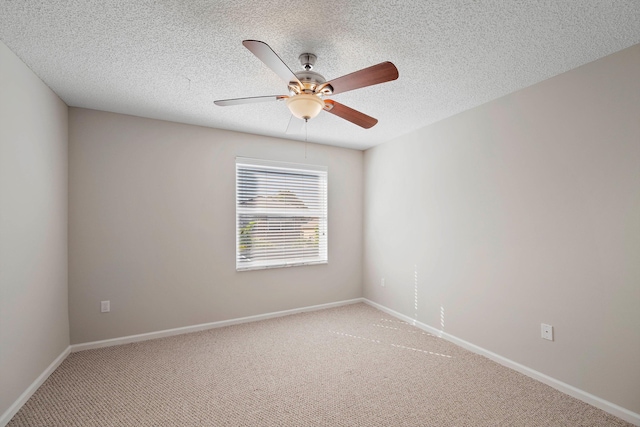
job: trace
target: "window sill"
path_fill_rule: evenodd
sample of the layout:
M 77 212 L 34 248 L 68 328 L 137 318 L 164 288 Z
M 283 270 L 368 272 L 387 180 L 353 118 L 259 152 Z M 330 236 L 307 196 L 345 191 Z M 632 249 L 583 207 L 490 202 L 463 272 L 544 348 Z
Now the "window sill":
M 304 266 L 328 264 L 328 260 L 323 260 L 321 261 L 310 261 L 294 263 L 287 264 L 267 265 L 257 265 L 248 267 L 236 266 L 236 271 L 239 272 L 246 271 L 259 270 L 279 268 L 284 268 Z

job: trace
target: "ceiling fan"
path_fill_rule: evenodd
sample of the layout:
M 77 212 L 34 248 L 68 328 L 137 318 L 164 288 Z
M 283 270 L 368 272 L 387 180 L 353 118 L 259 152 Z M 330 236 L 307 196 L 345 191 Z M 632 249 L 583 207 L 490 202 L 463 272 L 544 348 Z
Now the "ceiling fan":
M 373 127 L 379 120 L 325 97 L 398 79 L 399 73 L 394 64 L 390 62 L 384 62 L 346 75 L 327 82 L 323 76 L 312 70 L 317 58 L 314 54 L 304 53 L 298 57 L 305 71 L 294 73 L 270 47 L 265 42 L 254 40 L 244 40 L 242 44 L 288 84 L 289 95 L 278 95 L 218 100 L 214 101 L 215 105 L 226 106 L 273 101 L 284 101 L 294 117 L 307 121 L 315 117 L 323 110 L 331 113 L 366 129 Z M 295 127 L 293 117 L 286 132 L 291 133 L 291 129 Z

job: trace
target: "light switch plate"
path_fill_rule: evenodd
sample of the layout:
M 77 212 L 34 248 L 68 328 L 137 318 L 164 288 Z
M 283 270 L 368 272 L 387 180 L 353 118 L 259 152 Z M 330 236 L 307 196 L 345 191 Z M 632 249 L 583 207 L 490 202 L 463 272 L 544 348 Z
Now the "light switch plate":
M 108 300 L 104 301 L 101 301 L 101 312 L 103 313 L 110 312 L 110 301 Z

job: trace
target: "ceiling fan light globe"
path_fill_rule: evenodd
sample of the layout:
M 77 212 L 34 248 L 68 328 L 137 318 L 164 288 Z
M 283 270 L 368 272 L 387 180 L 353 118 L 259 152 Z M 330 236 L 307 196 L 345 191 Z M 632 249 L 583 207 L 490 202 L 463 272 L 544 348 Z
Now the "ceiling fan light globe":
M 324 107 L 324 101 L 317 96 L 309 94 L 298 94 L 287 99 L 286 104 L 293 116 L 303 120 L 308 120 L 317 116 Z

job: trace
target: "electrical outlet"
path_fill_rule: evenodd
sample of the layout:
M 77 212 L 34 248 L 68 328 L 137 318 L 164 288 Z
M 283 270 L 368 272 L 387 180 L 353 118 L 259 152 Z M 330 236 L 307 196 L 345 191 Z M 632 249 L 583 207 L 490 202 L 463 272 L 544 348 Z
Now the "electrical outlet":
M 541 337 L 548 340 L 553 341 L 553 327 L 552 325 L 544 324 L 545 323 L 541 324 Z
M 385 277 L 381 278 L 381 286 L 384 287 L 385 287 L 385 278 L 383 278 Z
M 101 312 L 103 313 L 110 312 L 110 301 L 108 300 L 104 301 L 101 301 Z

